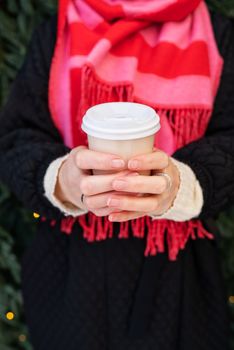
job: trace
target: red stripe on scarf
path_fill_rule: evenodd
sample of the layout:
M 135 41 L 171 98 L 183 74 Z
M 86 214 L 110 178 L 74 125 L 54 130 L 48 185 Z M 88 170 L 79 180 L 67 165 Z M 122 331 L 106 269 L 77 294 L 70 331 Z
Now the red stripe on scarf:
M 139 18 L 152 21 L 156 22 L 179 21 L 185 18 L 188 14 L 193 12 L 195 10 L 202 0 L 177 0 L 177 1 L 164 9 L 158 12 L 145 14 L 146 15 L 140 15 Z M 112 20 L 125 17 L 125 13 L 120 5 L 110 4 L 105 3 L 105 1 L 101 0 L 85 0 L 91 7 L 95 8 L 97 12 L 101 14 L 107 21 L 112 21 Z M 134 18 L 138 18 L 138 17 L 135 13 Z
M 129 37 L 121 46 L 118 45 L 114 46 L 110 49 L 110 53 L 119 57 L 135 57 L 139 60 L 137 70 L 143 73 L 155 74 L 168 79 L 172 79 L 184 75 L 201 75 L 210 77 L 209 56 L 207 49 L 207 44 L 204 42 L 193 42 L 188 48 L 182 49 L 178 48 L 175 44 L 164 42 L 158 44 L 149 51 L 149 46 L 141 35 L 137 35 L 133 38 Z M 73 23 L 70 28 L 72 35 L 71 56 L 82 55 L 88 55 L 91 50 L 100 38 L 96 33 L 89 31 L 82 23 Z M 119 37 L 119 28 L 115 26 L 115 30 L 108 34 L 116 42 L 115 35 Z M 153 58 L 157 56 L 157 64 L 152 64 Z M 144 52 L 147 54 L 139 56 L 139 52 Z M 86 42 L 80 39 L 84 37 L 88 40 Z M 171 57 L 173 57 L 173 61 L 169 64 Z

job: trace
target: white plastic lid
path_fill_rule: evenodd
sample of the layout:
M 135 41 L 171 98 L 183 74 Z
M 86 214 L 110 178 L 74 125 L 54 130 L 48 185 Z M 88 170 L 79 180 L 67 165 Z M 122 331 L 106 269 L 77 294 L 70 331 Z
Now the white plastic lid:
M 81 127 L 88 135 L 103 139 L 120 140 L 128 140 L 146 137 L 156 133 L 160 128 L 160 118 L 153 108 L 143 104 L 128 102 L 110 102 L 96 105 L 88 109 L 83 118 Z

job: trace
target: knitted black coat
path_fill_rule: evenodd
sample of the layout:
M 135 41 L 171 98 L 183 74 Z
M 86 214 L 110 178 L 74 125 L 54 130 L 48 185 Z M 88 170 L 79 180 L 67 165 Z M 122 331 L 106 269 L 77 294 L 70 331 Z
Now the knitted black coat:
M 228 350 L 229 328 L 229 317 L 227 307 L 227 297 L 220 268 L 217 239 L 212 241 L 205 239 L 190 240 L 175 262 L 168 261 L 167 254 L 161 253 L 154 257 L 144 257 L 145 240 L 134 237 L 127 239 L 119 239 L 115 236 L 111 239 L 99 242 L 89 243 L 84 240 L 78 223 L 76 223 L 70 236 L 61 233 L 59 220 L 63 217 L 62 213 L 49 202 L 44 195 L 43 180 L 47 168 L 52 161 L 70 151 L 63 143 L 60 134 L 53 124 L 48 107 L 48 77 L 56 36 L 56 16 L 38 26 L 33 35 L 25 61 L 12 87 L 8 101 L 0 115 L 0 178 L 17 196 L 27 208 L 49 218 L 58 220 L 53 228 L 46 222 L 38 222 L 37 235 L 24 255 L 22 263 L 22 278 L 23 294 L 27 320 L 33 345 L 35 350 L 219 350 Z M 199 217 L 210 231 L 213 218 L 234 200 L 234 31 L 231 21 L 212 13 L 212 20 L 219 50 L 224 58 L 225 64 L 221 83 L 216 100 L 214 112 L 205 137 L 186 146 L 176 152 L 173 157 L 186 163 L 192 168 L 201 184 L 204 195 L 204 205 Z M 119 222 L 113 225 L 118 233 Z

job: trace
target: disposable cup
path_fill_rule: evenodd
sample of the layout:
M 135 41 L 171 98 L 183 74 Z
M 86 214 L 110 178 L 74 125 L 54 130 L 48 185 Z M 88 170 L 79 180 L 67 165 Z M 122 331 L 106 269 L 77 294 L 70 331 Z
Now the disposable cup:
M 156 133 L 160 130 L 160 118 L 153 108 L 143 104 L 130 102 L 110 102 L 96 105 L 88 109 L 82 120 L 82 130 L 87 133 L 89 149 L 95 151 L 114 154 L 122 158 L 126 161 L 135 156 L 150 153 L 153 151 Z M 92 169 L 94 175 L 103 174 L 107 174 L 119 172 L 119 170 L 108 170 Z M 150 175 L 150 170 L 141 170 L 143 171 L 137 171 L 142 175 Z

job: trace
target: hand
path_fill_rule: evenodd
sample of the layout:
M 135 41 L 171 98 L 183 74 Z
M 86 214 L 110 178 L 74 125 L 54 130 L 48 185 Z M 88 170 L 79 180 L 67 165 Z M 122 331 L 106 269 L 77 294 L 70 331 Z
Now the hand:
M 117 210 L 107 206 L 107 199 L 115 192 L 112 187 L 113 180 L 119 177 L 127 176 L 128 174 L 134 172 L 128 170 L 125 162 L 122 159 L 123 165 L 118 165 L 117 159 L 121 160 L 118 156 L 111 154 L 98 152 L 90 150 L 85 146 L 80 146 L 73 149 L 66 160 L 59 169 L 58 179 L 55 190 L 55 195 L 60 201 L 68 203 L 72 207 L 77 208 L 88 209 L 98 216 L 105 216 Z M 92 175 L 92 171 L 89 169 L 112 170 L 114 173 L 107 175 Z M 81 201 L 81 194 L 85 195 L 83 204 Z M 115 166 L 110 163 L 114 160 Z
M 161 215 L 171 207 L 178 192 L 180 181 L 178 169 L 173 163 L 167 154 L 159 150 L 154 149 L 153 153 L 133 157 L 128 162 L 128 168 L 131 170 L 151 170 L 151 175 L 161 172 L 167 173 L 172 178 L 172 185 L 170 190 L 166 189 L 167 185 L 167 181 L 164 176 L 131 176 L 115 179 L 112 184 L 114 190 L 119 191 L 126 192 L 126 195 L 116 196 L 114 195 L 110 196 L 108 203 L 109 207 L 116 208 L 117 211 L 122 210 L 122 212 L 117 213 L 113 213 L 109 216 L 109 220 L 114 221 L 125 221 L 147 215 Z M 128 192 L 142 193 L 141 197 L 134 196 L 129 196 Z M 137 166 L 134 166 L 133 160 L 140 162 Z

